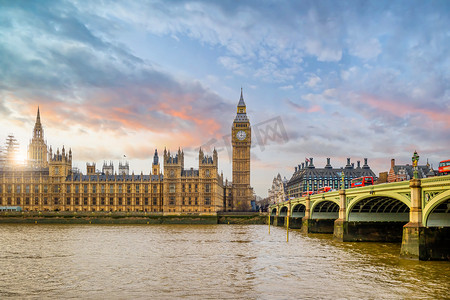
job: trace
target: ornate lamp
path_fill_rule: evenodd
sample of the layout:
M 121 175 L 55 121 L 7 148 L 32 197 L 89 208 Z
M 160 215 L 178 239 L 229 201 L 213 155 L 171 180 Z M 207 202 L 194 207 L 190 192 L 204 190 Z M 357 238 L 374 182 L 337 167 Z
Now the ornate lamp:
M 414 179 L 418 179 L 418 166 L 419 156 L 417 152 L 418 151 L 415 151 L 412 157 L 413 173 L 413 177 Z

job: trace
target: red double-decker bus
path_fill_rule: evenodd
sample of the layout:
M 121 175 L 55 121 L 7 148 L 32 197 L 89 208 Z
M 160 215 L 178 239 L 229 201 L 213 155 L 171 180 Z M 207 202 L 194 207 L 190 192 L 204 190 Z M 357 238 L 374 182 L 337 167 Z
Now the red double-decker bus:
M 439 175 L 449 175 L 450 173 L 450 160 L 444 160 L 439 163 L 438 172 Z
M 314 192 L 312 191 L 306 191 L 308 192 L 303 192 L 301 196 L 302 197 L 306 197 L 306 196 L 314 194 Z
M 369 176 L 366 176 L 362 177 L 356 178 L 352 180 L 351 181 L 351 188 L 358 187 L 366 186 L 371 185 L 373 185 L 374 182 L 373 177 Z
M 328 187 L 324 187 L 320 188 L 319 189 L 317 193 L 319 194 L 328 192 L 332 190 L 332 188 L 327 186 Z

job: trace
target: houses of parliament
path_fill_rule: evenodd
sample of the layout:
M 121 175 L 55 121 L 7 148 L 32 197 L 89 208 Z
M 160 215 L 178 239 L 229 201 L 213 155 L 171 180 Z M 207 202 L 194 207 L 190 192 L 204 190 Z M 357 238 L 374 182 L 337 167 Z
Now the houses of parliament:
M 13 137 L 8 137 L 7 145 L 1 154 L 0 169 L 0 207 L 18 206 L 25 211 L 137 211 L 158 213 L 166 215 L 192 214 L 207 215 L 214 215 L 222 211 L 250 211 L 254 191 L 250 186 L 250 165 L 251 127 L 246 112 L 246 108 L 241 89 L 241 94 L 232 128 L 232 170 L 233 182 L 224 181 L 223 174 L 218 174 L 218 155 L 215 149 L 211 155 L 205 154 L 201 148 L 198 154 L 199 162 L 198 169 L 184 167 L 184 153 L 180 148 L 174 154 L 165 149 L 161 158 L 155 149 L 150 174 L 129 175 L 129 163 L 120 163 L 118 173 L 112 163 L 104 163 L 101 172 L 96 170 L 95 163 L 87 163 L 85 175 L 72 167 L 73 153 L 63 147 L 54 151 L 46 145 L 43 128 L 38 110 L 32 138 L 28 147 L 28 160 L 25 166 L 17 166 L 12 157 L 15 145 Z

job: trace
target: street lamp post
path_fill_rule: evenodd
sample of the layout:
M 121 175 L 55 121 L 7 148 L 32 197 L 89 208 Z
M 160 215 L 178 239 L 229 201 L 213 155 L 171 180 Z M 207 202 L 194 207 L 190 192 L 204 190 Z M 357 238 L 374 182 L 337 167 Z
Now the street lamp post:
M 341 189 L 344 190 L 345 188 L 345 175 L 344 171 L 341 172 L 337 174 L 340 175 L 341 175 Z
M 412 157 L 413 173 L 413 177 L 414 179 L 418 179 L 418 166 L 419 156 L 417 152 L 418 151 L 415 151 Z

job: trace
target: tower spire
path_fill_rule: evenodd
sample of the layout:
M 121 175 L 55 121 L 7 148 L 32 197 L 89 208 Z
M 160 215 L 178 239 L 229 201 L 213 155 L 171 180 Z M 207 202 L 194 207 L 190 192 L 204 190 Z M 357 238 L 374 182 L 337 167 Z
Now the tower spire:
M 238 105 L 238 107 L 244 106 L 244 107 L 246 106 L 244 101 L 243 94 L 243 90 L 241 86 L 241 92 L 240 99 Z
M 41 123 L 40 116 L 40 109 L 38 105 L 35 125 L 34 126 L 33 135 L 32 139 L 28 148 L 28 160 L 32 167 L 47 167 L 47 147 L 46 143 L 44 139 L 44 131 Z
M 36 124 L 40 124 L 41 123 L 40 120 L 40 116 L 39 105 L 38 107 L 36 120 Z
M 153 161 L 153 165 L 158 165 L 159 163 L 159 159 L 157 149 L 155 149 L 154 157 Z
M 235 122 L 247 122 L 248 120 L 246 114 L 246 105 L 244 101 L 243 94 L 243 90 L 241 86 L 241 91 L 240 98 L 239 102 L 237 106 L 237 114 L 235 120 Z
M 34 133 L 33 138 L 43 139 L 43 130 L 40 118 L 40 114 L 39 105 L 38 107 L 36 119 L 36 122 L 34 128 Z

